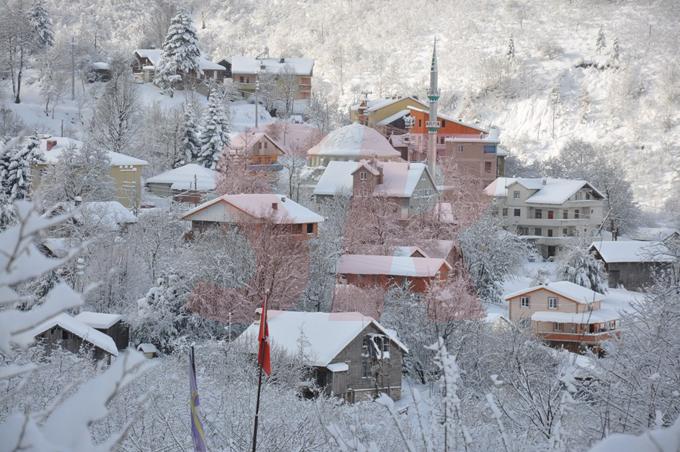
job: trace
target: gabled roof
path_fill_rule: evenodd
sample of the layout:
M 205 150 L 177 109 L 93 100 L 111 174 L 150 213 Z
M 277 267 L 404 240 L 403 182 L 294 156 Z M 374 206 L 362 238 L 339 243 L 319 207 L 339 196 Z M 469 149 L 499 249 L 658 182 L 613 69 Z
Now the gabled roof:
M 402 257 L 419 257 L 414 255 L 419 253 L 423 257 L 429 257 L 426 252 L 417 246 L 396 246 L 393 252 L 393 256 Z
M 118 350 L 112 338 L 106 334 L 101 332 L 65 313 L 62 313 L 41 323 L 24 334 L 30 337 L 35 337 L 56 326 L 57 326 L 79 337 L 83 340 L 90 343 L 114 356 L 118 356 Z
M 76 315 L 75 319 L 95 329 L 107 329 L 109 328 L 122 319 L 122 315 L 118 314 L 100 313 L 98 312 L 84 311 Z
M 413 194 L 418 183 L 424 175 L 432 182 L 432 186 L 436 187 L 425 164 L 408 162 L 370 162 L 363 160 L 358 162 L 352 161 L 331 161 L 325 169 L 314 190 L 313 195 L 321 195 L 352 194 L 353 186 L 353 174 L 362 167 L 375 175 L 379 174 L 379 168 L 383 170 L 383 183 L 376 186 L 373 195 L 380 196 L 404 198 L 410 198 Z
M 564 297 L 580 304 L 590 304 L 597 301 L 602 301 L 605 297 L 604 295 L 568 281 L 560 281 L 556 282 L 551 282 L 548 284 L 530 287 L 509 294 L 504 297 L 505 301 L 522 295 L 541 290 L 545 290 Z
M 257 58 L 246 56 L 233 56 L 231 60 L 232 68 L 232 74 L 255 74 L 262 72 L 276 74 L 285 72 L 289 67 L 295 75 L 311 76 L 313 72 L 314 60 L 307 58 L 291 58 L 287 57 L 281 58 Z
M 530 204 L 550 204 L 561 205 L 577 192 L 581 189 L 585 187 L 589 188 L 603 199 L 606 197 L 589 183 L 584 180 L 561 179 L 551 178 L 515 178 L 499 177 L 486 187 L 484 191 L 488 196 L 499 197 L 507 197 L 509 192 L 509 188 L 516 184 L 518 184 L 529 190 L 536 191 L 525 201 Z
M 136 49 L 135 53 L 141 57 L 149 59 L 153 66 L 157 66 L 160 61 L 161 57 L 162 49 Z M 207 59 L 201 54 L 198 61 L 200 69 L 204 70 L 227 71 L 224 67 Z
M 132 212 L 117 201 L 90 201 L 83 202 L 79 209 L 75 210 L 74 217 L 75 219 L 82 222 L 87 225 L 100 228 L 107 228 L 113 231 L 118 230 L 121 225 L 137 223 L 137 218 Z
M 215 190 L 217 182 L 218 172 L 197 164 L 192 163 L 170 170 L 146 179 L 146 184 L 169 184 L 173 190 L 185 190 L 210 191 Z
M 401 256 L 361 255 L 351 255 L 347 254 L 340 257 L 337 266 L 337 273 L 342 274 L 371 275 L 378 275 L 412 277 L 435 277 L 437 273 L 441 270 L 442 266 L 451 267 L 443 258 L 424 258 Z
M 664 242 L 652 241 L 619 240 L 617 241 L 601 241 L 593 242 L 590 246 L 590 251 L 595 250 L 602 258 L 607 263 L 630 263 L 653 262 L 674 262 L 675 258 Z
M 366 112 L 373 112 L 407 99 L 416 105 L 418 105 L 423 108 L 428 108 L 426 103 L 412 96 L 405 96 L 407 97 L 391 98 L 386 98 L 370 99 L 366 101 Z M 351 106 L 351 110 L 357 111 L 360 106 L 360 102 Z
M 293 356 L 299 355 L 300 343 L 304 343 L 304 359 L 306 364 L 312 366 L 325 367 L 332 363 L 336 356 L 360 334 L 367 326 L 372 325 L 392 340 L 403 352 L 408 352 L 407 347 L 385 328 L 372 318 L 357 312 L 327 313 L 323 312 L 305 312 L 268 310 L 267 315 L 270 341 L 273 348 L 279 348 Z M 253 322 L 237 340 L 244 341 L 251 350 L 256 351 L 259 328 L 259 322 Z
M 481 133 L 488 134 L 489 131 L 476 125 L 471 124 L 463 121 L 461 119 L 455 118 L 449 115 L 441 113 L 438 113 L 437 118 L 441 120 L 444 120 L 449 122 L 456 123 L 462 126 L 470 128 L 478 131 Z M 411 110 L 421 112 L 419 113 L 429 114 L 429 110 L 425 108 L 420 108 L 409 106 L 408 108 Z
M 81 141 L 66 137 L 48 137 L 40 140 L 39 149 L 44 157 L 46 163 L 57 163 L 66 149 L 72 149 L 76 152 L 79 152 L 83 145 Z M 148 165 L 147 161 L 116 152 L 108 151 L 106 153 L 109 158 L 111 166 L 141 166 Z M 47 148 L 47 140 L 52 140 L 56 141 L 56 145 L 48 151 Z
M 357 123 L 354 123 L 335 130 L 322 139 L 319 143 L 308 150 L 307 154 L 311 156 L 316 155 L 332 157 L 352 158 L 358 160 L 363 158 L 368 159 L 375 157 L 379 159 L 401 159 L 401 154 L 391 146 L 387 139 L 374 129 Z
M 319 223 L 324 221 L 323 217 L 282 195 L 274 194 L 239 194 L 231 195 L 227 194 L 206 202 L 189 211 L 182 216 L 183 219 L 188 220 L 197 213 L 204 210 L 220 204 L 227 204 L 254 218 L 264 220 L 270 220 L 277 224 L 288 224 Z M 277 205 L 276 209 L 271 208 L 273 204 Z
M 265 138 L 271 142 L 276 147 L 280 154 L 285 154 L 285 152 L 280 144 L 270 136 L 264 132 L 252 132 L 246 131 L 230 136 L 230 143 L 228 148 L 234 150 L 250 150 L 254 144 L 258 142 L 263 138 Z

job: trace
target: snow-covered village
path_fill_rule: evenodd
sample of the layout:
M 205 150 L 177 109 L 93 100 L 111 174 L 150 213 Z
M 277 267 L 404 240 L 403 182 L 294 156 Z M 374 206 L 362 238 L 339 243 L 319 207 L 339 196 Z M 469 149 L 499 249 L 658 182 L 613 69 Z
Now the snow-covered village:
M 374 0 L 0 0 L 0 452 L 180 451 L 509 452 L 680 452 L 680 0 Z

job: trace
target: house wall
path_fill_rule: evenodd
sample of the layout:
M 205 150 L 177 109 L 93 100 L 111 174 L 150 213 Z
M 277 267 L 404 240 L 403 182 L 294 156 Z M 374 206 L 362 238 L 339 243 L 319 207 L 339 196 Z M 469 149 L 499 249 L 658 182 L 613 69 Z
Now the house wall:
M 232 73 L 232 78 L 233 82 L 238 89 L 245 92 L 254 93 L 255 91 L 257 76 L 256 74 L 238 73 Z M 298 89 L 294 97 L 295 100 L 308 100 L 311 98 L 312 86 L 312 75 L 297 75 L 296 77 L 298 85 Z
M 477 178 L 481 183 L 482 189 L 494 181 L 497 176 L 497 156 L 495 152 L 491 153 L 484 152 L 484 146 L 487 145 L 497 147 L 495 143 L 447 141 L 445 147 L 445 151 L 439 154 L 440 160 L 447 160 L 456 164 L 461 174 Z
M 64 349 L 74 353 L 78 353 L 84 349 L 89 349 L 93 350 L 93 357 L 97 360 L 111 356 L 107 352 L 88 342 L 84 342 L 79 336 L 75 335 L 68 331 L 64 330 L 60 326 L 56 326 L 36 336 L 36 340 L 41 340 L 47 345 L 48 350 L 60 346 Z
M 578 303 L 565 297 L 545 289 L 539 289 L 532 292 L 512 298 L 508 300 L 509 308 L 509 316 L 511 321 L 517 321 L 523 318 L 530 318 L 533 313 L 541 311 L 549 311 L 569 313 L 580 313 L 589 311 L 589 305 Z M 558 309 L 548 309 L 548 297 L 556 297 L 558 300 Z M 529 307 L 525 308 L 521 307 L 520 299 L 525 296 L 530 298 Z M 591 304 L 593 310 L 600 309 L 600 302 L 596 301 Z
M 427 176 L 426 172 L 423 172 L 415 188 L 411 198 L 408 199 L 409 214 L 414 214 L 429 210 L 434 207 L 437 197 L 437 190 L 430 178 Z
M 615 288 L 621 285 L 630 290 L 639 290 L 648 285 L 652 284 L 652 277 L 654 273 L 668 267 L 669 264 L 649 262 L 615 263 L 605 264 L 605 269 L 608 274 L 608 287 Z
M 116 347 L 120 350 L 126 349 L 129 345 L 129 327 L 125 322 L 119 321 L 107 329 L 96 329 L 99 331 L 110 336 L 114 340 Z
M 403 352 L 394 342 L 390 340 L 390 359 L 381 361 L 382 366 L 378 365 L 373 368 L 377 372 L 378 378 L 369 377 L 365 379 L 362 375 L 362 348 L 364 337 L 369 334 L 384 334 L 370 323 L 364 330 L 333 359 L 331 363 L 347 363 L 349 367 L 347 372 L 333 373 L 331 387 L 333 393 L 344 398 L 349 401 L 369 400 L 378 395 L 378 392 L 385 392 L 396 401 L 401 398 L 401 385 Z
M 437 133 L 438 137 L 444 137 L 466 135 L 472 135 L 479 137 L 481 131 L 478 129 L 464 125 L 454 121 L 446 120 L 440 117 L 439 120 L 441 122 L 441 126 Z M 411 129 L 411 134 L 417 134 L 426 136 L 428 132 L 427 130 L 426 123 L 429 119 L 429 112 L 415 110 L 411 110 L 411 116 L 413 116 L 415 120 L 415 124 Z M 440 147 L 444 148 L 444 143 L 440 143 Z M 425 109 L 429 109 L 429 105 L 424 108 Z

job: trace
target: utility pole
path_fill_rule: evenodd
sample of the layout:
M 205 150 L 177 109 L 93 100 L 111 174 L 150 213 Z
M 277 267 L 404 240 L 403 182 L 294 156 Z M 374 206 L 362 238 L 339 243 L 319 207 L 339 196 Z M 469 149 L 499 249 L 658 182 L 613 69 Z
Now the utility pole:
M 71 43 L 71 62 L 72 68 L 71 87 L 71 100 L 75 100 L 75 58 L 74 51 L 75 41 L 74 36 L 72 36 Z

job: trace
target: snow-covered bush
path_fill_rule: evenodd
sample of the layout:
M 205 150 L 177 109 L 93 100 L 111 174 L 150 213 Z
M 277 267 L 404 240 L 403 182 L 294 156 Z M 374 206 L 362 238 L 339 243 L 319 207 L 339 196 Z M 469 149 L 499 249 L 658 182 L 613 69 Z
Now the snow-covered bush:
M 579 285 L 600 293 L 606 292 L 607 288 L 607 279 L 603 264 L 591 254 L 585 246 L 581 245 L 575 245 L 565 248 L 560 254 L 559 259 L 560 266 L 558 271 L 560 279 L 572 282 Z

